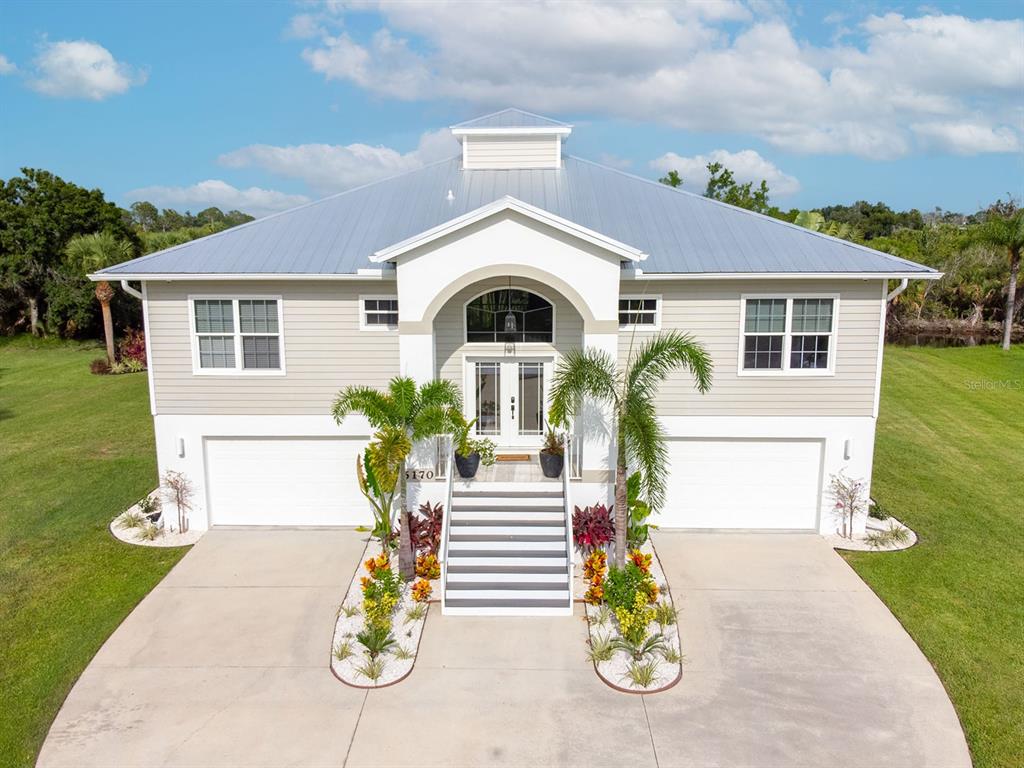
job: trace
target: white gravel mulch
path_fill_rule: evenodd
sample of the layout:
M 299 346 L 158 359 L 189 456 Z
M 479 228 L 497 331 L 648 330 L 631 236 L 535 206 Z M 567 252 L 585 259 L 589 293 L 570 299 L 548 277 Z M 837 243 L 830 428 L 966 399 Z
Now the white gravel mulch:
M 177 523 L 176 515 L 173 522 L 169 521 L 166 510 L 163 519 L 164 525 L 155 539 L 150 540 L 141 537 L 142 527 L 123 527 L 122 522 L 128 515 L 139 512 L 138 503 L 118 515 L 111 521 L 109 528 L 113 536 L 123 542 L 134 545 L 149 547 L 176 547 L 193 545 L 200 539 L 204 532 L 199 530 L 190 530 L 184 533 L 178 532 L 175 527 Z M 150 496 L 158 496 L 159 490 L 151 492 Z
M 420 640 L 429 609 L 420 619 L 407 619 L 407 611 L 420 604 L 412 598 L 412 585 L 415 581 L 404 584 L 398 605 L 395 611 L 393 633 L 398 643 L 383 655 L 385 665 L 381 675 L 375 682 L 356 669 L 367 661 L 363 647 L 356 641 L 356 634 L 363 630 L 365 621 L 362 611 L 362 597 L 361 577 L 368 575 L 363 566 L 364 562 L 379 553 L 379 542 L 370 538 L 359 562 L 339 611 L 331 646 L 331 666 L 334 673 L 342 682 L 359 688 L 379 688 L 399 682 L 411 673 L 418 653 Z M 348 642 L 351 648 L 351 655 L 344 659 L 338 659 L 334 651 L 344 642 Z M 431 602 L 440 594 L 440 579 L 430 581 L 433 590 Z M 410 653 L 409 658 L 399 659 L 394 652 L 400 648 Z M 398 556 L 393 554 L 391 562 L 392 570 L 398 571 Z M 346 615 L 346 608 L 359 610 L 351 616 Z
M 608 685 L 618 690 L 640 693 L 655 693 L 672 687 L 681 677 L 683 659 L 678 627 L 679 617 L 675 624 L 663 627 L 652 621 L 648 628 L 649 635 L 662 634 L 668 644 L 679 656 L 680 661 L 673 663 L 667 661 L 658 653 L 644 660 L 654 659 L 657 663 L 657 671 L 654 679 L 648 687 L 635 686 L 626 673 L 633 660 L 630 654 L 625 651 L 617 651 L 610 660 L 593 664 L 598 675 Z M 585 604 L 590 637 L 619 637 L 615 617 L 611 614 L 603 624 L 599 623 L 602 606 Z M 667 602 L 674 605 L 668 583 L 651 539 L 640 547 L 641 552 L 652 555 L 651 574 L 660 591 L 659 602 Z M 581 578 L 575 581 L 578 589 L 586 590 L 586 584 Z M 576 596 L 582 598 L 582 591 L 578 591 Z
M 905 550 L 917 544 L 917 535 L 911 529 L 895 518 L 891 516 L 884 521 L 868 516 L 865 534 L 856 536 L 852 539 L 846 538 L 837 533 L 824 536 L 826 540 L 836 549 L 856 551 L 884 552 Z M 868 539 L 868 535 L 886 532 L 890 527 L 904 530 L 908 533 L 906 540 L 902 542 L 896 542 L 890 541 L 884 544 L 873 543 Z

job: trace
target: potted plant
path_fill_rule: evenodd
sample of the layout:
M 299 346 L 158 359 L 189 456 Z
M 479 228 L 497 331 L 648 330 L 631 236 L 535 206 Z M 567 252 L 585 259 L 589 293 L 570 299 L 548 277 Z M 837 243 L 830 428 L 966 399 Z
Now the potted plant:
M 495 443 L 489 439 L 474 439 L 469 436 L 477 420 L 467 421 L 463 415 L 459 414 L 454 417 L 454 425 L 453 440 L 455 451 L 455 464 L 461 478 L 469 479 L 474 477 L 481 463 L 488 467 L 495 463 Z
M 539 455 L 542 472 L 546 478 L 556 478 L 560 476 L 563 470 L 564 462 L 564 444 L 562 435 L 549 428 L 546 433 L 544 442 Z
M 139 512 L 146 518 L 148 522 L 155 525 L 160 523 L 162 515 L 162 505 L 159 497 L 152 495 L 147 495 L 140 500 L 138 504 Z

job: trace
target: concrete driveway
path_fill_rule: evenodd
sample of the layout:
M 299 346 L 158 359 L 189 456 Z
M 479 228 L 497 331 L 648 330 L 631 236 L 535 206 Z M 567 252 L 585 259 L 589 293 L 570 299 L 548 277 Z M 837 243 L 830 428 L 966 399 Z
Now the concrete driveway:
M 686 661 L 682 681 L 669 692 L 646 696 L 616 694 L 600 682 L 584 659 L 585 626 L 579 618 L 447 618 L 432 606 L 416 667 L 406 682 L 370 693 L 346 687 L 330 674 L 328 661 L 335 612 L 364 544 L 352 530 L 216 530 L 209 532 L 110 638 L 76 684 L 45 741 L 39 766 L 346 766 L 536 765 L 641 766 L 865 766 L 970 766 L 967 750 L 954 710 L 929 664 L 887 609 L 818 536 L 659 533 L 656 542 L 681 613 Z

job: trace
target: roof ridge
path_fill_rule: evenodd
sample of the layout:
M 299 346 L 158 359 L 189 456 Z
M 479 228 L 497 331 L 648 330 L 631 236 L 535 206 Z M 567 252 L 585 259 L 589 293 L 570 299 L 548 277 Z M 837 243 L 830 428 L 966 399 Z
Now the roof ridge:
M 398 173 L 345 190 L 290 208 L 241 224 L 138 257 L 97 271 L 96 274 L 101 274 L 113 269 L 131 264 L 136 265 L 154 257 L 170 253 L 189 245 L 214 238 L 232 232 L 238 232 L 257 224 L 275 219 L 281 216 L 316 206 L 333 200 L 348 194 L 360 191 L 376 185 L 391 181 L 455 160 L 461 160 L 461 154 L 453 156 L 429 163 L 417 168 Z
M 478 122 L 501 114 L 507 112 L 517 112 L 555 125 L 567 127 L 572 127 L 571 124 L 560 121 L 553 118 L 513 106 L 508 106 L 490 113 L 465 120 L 450 126 L 450 129 L 454 129 L 467 126 L 469 124 Z
M 685 195 L 707 203 L 724 207 L 730 210 L 743 213 L 755 217 L 858 250 L 881 256 L 905 265 L 910 265 L 915 267 L 924 266 L 931 272 L 937 271 L 930 267 L 856 243 L 802 227 L 795 224 L 692 192 L 667 185 L 657 181 L 634 174 L 584 158 L 567 154 L 567 158 L 603 169 L 624 176 L 628 178 L 658 187 L 668 192 Z

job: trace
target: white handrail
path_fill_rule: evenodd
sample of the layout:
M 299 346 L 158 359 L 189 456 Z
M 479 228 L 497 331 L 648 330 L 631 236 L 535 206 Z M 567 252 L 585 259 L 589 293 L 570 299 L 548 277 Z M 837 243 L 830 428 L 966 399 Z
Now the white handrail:
M 455 472 L 454 459 L 454 436 L 449 434 L 446 468 L 445 491 L 445 501 L 442 511 L 442 539 L 439 553 L 441 562 L 441 604 L 443 615 L 446 605 L 447 560 L 449 537 L 449 530 L 453 492 L 453 480 Z
M 563 434 L 563 447 L 564 455 L 562 476 L 563 486 L 563 497 L 567 536 L 567 565 L 569 596 L 569 606 L 572 607 L 574 585 L 573 581 L 574 573 L 574 554 L 575 550 L 572 514 L 573 510 L 571 495 L 571 481 L 570 483 L 572 438 L 569 429 Z

